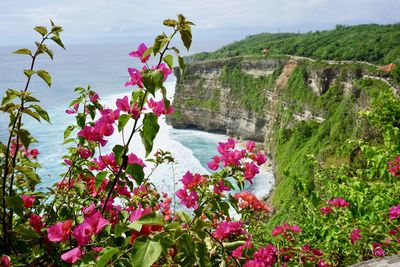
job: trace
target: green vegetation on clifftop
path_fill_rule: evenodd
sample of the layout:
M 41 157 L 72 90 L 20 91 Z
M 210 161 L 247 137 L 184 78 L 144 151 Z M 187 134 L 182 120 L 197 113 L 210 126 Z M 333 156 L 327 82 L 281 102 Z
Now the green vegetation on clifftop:
M 381 64 L 385 64 L 398 61 L 400 54 L 400 24 L 386 25 L 366 24 L 368 25 L 349 26 L 339 25 L 333 30 L 319 31 L 299 34 L 293 33 L 264 33 L 250 36 L 245 39 L 225 46 L 214 52 L 197 54 L 193 57 L 200 60 L 233 57 L 233 56 L 262 55 L 265 48 L 270 49 L 269 55 L 280 55 L 287 54 L 314 58 L 316 59 L 339 60 L 353 60 L 366 61 Z

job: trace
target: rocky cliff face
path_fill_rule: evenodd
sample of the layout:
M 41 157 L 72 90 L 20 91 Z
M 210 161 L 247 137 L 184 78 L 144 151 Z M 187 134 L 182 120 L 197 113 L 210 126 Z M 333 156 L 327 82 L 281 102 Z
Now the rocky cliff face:
M 224 69 L 231 70 L 239 66 L 244 74 L 256 77 L 272 75 L 275 70 L 284 63 L 283 61 L 267 60 L 248 60 L 237 58 L 236 59 L 206 62 L 207 63 L 196 63 L 188 66 L 183 77 L 176 73 L 178 77 L 175 98 L 173 104 L 177 112 L 167 120 L 176 128 L 183 128 L 194 127 L 202 130 L 220 132 L 246 139 L 251 139 L 259 141 L 263 141 L 269 123 L 271 119 L 268 106 L 265 106 L 261 112 L 244 108 L 237 95 L 232 92 L 232 88 L 221 80 Z M 263 99 L 270 99 L 273 87 L 260 91 L 259 97 Z
M 311 93 L 314 97 L 319 97 L 327 92 L 333 84 L 337 84 L 345 91 L 352 92 L 352 80 L 363 74 L 360 69 L 342 71 L 334 66 L 314 66 L 298 60 L 280 59 L 269 59 L 263 58 L 253 59 L 237 57 L 232 59 L 191 63 L 187 67 L 182 77 L 179 72 L 175 72 L 177 79 L 176 91 L 173 104 L 176 111 L 174 115 L 166 119 L 174 128 L 196 128 L 207 131 L 216 132 L 221 132 L 244 139 L 250 139 L 268 143 L 272 126 L 282 115 L 278 113 L 283 109 L 291 112 L 292 125 L 297 121 L 305 121 L 314 120 L 321 123 L 324 119 L 324 110 L 317 108 L 310 103 L 310 99 L 306 99 L 303 104 L 301 99 L 291 99 L 289 91 L 294 89 L 289 87 L 294 85 L 289 83 L 293 73 L 297 68 L 302 68 L 305 88 L 296 88 L 296 90 L 306 90 L 304 97 Z

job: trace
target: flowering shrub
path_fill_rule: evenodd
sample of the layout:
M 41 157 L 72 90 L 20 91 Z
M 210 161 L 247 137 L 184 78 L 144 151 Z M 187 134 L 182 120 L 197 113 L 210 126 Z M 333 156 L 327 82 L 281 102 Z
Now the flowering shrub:
M 328 266 L 344 263 L 347 256 L 362 260 L 375 256 L 380 257 L 398 251 L 400 241 L 399 234 L 400 203 L 395 202 L 398 187 L 388 188 L 383 184 L 362 186 L 358 180 L 348 180 L 346 184 L 328 182 L 322 175 L 317 180 L 326 191 L 320 196 L 299 190 L 298 194 L 304 194 L 304 202 L 296 207 L 302 213 L 295 222 L 283 222 L 267 234 L 263 234 L 263 224 L 267 219 L 272 208 L 248 191 L 242 191 L 246 183 L 251 184 L 253 179 L 267 159 L 251 140 L 242 149 L 232 137 L 217 145 L 218 154 L 207 163 L 213 174 L 200 174 L 187 171 L 181 179 L 181 188 L 174 193 L 185 212 L 171 207 L 173 197 L 157 190 L 146 175 L 151 164 L 153 168 L 175 161 L 170 153 L 160 150 L 153 151 L 153 144 L 159 130 L 158 117 L 174 113 L 163 84 L 172 72 L 174 57 L 169 52 L 175 52 L 181 71 L 185 69 L 178 48 L 169 46 L 175 35 L 179 34 L 184 46 L 189 49 L 192 41 L 191 28 L 193 24 L 180 14 L 177 20 L 168 19 L 163 23 L 173 31 L 170 35 L 162 34 L 157 36 L 152 46 L 142 44 L 128 55 L 144 64 L 140 69 L 128 68 L 129 79 L 124 85 L 132 89 L 131 94 L 115 100 L 115 109 L 101 105 L 101 96 L 90 88 L 76 88 L 77 97 L 69 105 L 65 114 L 75 117 L 75 124 L 68 126 L 64 133 L 64 143 L 69 145 L 68 154 L 63 157 L 67 170 L 56 184 L 45 192 L 36 191 L 35 186 L 41 182 L 36 172 L 38 150 L 30 147 L 35 140 L 23 126 L 22 119 L 24 115 L 49 122 L 49 115 L 37 104 L 37 100 L 28 89 L 31 79 L 36 75 L 50 86 L 52 78 L 47 71 L 34 69 L 37 57 L 44 53 L 53 58 L 53 52 L 45 45 L 49 39 L 64 48 L 60 35 L 62 28 L 51 22 L 51 29 L 39 26 L 34 29 L 43 37 L 36 45 L 36 51 L 21 49 L 14 53 L 31 56 L 32 61 L 30 69 L 24 71 L 27 81 L 24 90 L 7 90 L 0 107 L 1 111 L 10 114 L 9 135 L 7 142 L 0 145 L 1 163 L 1 232 L 2 240 L 0 248 L 2 266 L 18 265 L 49 266 L 69 265 L 110 266 L 276 266 L 303 265 Z M 140 158 L 129 148 L 134 134 L 139 134 L 146 152 L 145 158 Z M 108 145 L 109 137 L 115 134 L 122 134 L 122 144 L 115 144 L 107 155 L 101 149 Z M 389 163 L 392 175 L 397 176 L 397 158 Z M 391 197 L 390 205 L 381 198 L 382 192 Z M 381 210 L 379 214 L 370 213 L 377 207 Z M 152 59 L 157 64 L 148 66 Z M 160 93 L 163 99 L 156 100 Z

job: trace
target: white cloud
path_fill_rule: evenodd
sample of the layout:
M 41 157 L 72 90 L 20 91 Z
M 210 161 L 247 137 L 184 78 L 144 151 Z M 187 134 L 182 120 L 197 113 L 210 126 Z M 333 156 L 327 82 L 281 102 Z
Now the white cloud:
M 163 29 L 161 25 L 164 18 L 173 17 L 178 13 L 183 13 L 198 26 L 194 29 L 201 33 L 205 37 L 207 32 L 218 31 L 222 39 L 227 29 L 251 29 L 275 29 L 279 28 L 292 30 L 317 29 L 340 23 L 351 24 L 372 22 L 377 23 L 398 22 L 397 12 L 400 8 L 400 1 L 386 0 L 244 0 L 168 0 L 148 1 L 126 0 L 113 1 L 109 0 L 80 0 L 58 1 L 51 0 L 19 1 L 3 2 L 0 14 L 0 45 L 16 43 L 29 43 L 32 38 L 31 28 L 35 25 L 48 23 L 48 19 L 52 19 L 64 27 L 66 40 L 70 42 L 113 41 L 126 41 L 128 35 L 138 38 L 154 35 Z

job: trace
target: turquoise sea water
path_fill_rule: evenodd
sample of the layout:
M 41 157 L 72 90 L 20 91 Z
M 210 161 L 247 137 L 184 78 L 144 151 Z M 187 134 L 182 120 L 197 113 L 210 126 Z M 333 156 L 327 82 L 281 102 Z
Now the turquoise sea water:
M 65 170 L 61 158 L 66 149 L 62 144 L 63 138 L 63 132 L 66 126 L 74 121 L 74 117 L 65 113 L 68 104 L 75 95 L 73 89 L 79 86 L 84 87 L 91 85 L 92 89 L 98 92 L 102 102 L 111 108 L 115 108 L 115 99 L 124 95 L 129 95 L 132 89 L 123 87 L 124 82 L 128 79 L 127 67 L 138 67 L 135 59 L 126 56 L 133 48 L 128 45 L 112 45 L 70 46 L 66 52 L 56 49 L 56 55 L 53 62 L 45 57 L 38 60 L 37 69 L 46 69 L 52 74 L 53 82 L 52 87 L 48 88 L 40 79 L 34 78 L 31 84 L 31 90 L 35 97 L 42 100 L 41 105 L 47 109 L 51 119 L 51 124 L 37 122 L 28 118 L 24 122 L 33 135 L 39 142 L 33 146 L 39 149 L 40 154 L 38 158 L 43 167 L 38 171 L 42 178 L 41 188 L 50 186 L 59 179 L 59 175 Z M 216 148 L 217 142 L 226 140 L 227 136 L 219 134 L 214 134 L 193 130 L 182 130 L 174 129 L 165 123 L 165 118 L 160 117 L 160 129 L 154 147 L 164 149 L 172 152 L 178 163 L 160 167 L 154 173 L 152 177 L 153 182 L 162 190 L 171 193 L 179 188 L 179 180 L 186 171 L 190 170 L 194 172 L 207 173 L 207 163 L 217 152 Z M 26 81 L 22 69 L 29 67 L 29 58 L 24 56 L 11 54 L 16 48 L 1 47 L 0 52 L 0 93 L 3 95 L 6 88 L 21 89 Z M 266 196 L 272 188 L 273 174 L 264 170 L 254 180 L 254 185 L 248 189 L 259 196 Z M 7 137 L 7 118 L 1 113 L 0 118 L 0 141 L 4 142 Z M 129 150 L 143 157 L 143 149 L 139 138 L 135 138 Z M 175 79 L 171 77 L 166 83 L 169 96 L 173 98 L 175 83 Z M 109 149 L 121 140 L 121 135 L 113 135 L 107 145 Z

